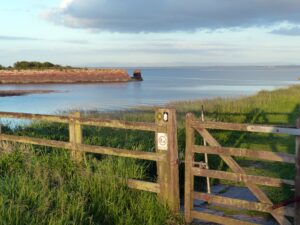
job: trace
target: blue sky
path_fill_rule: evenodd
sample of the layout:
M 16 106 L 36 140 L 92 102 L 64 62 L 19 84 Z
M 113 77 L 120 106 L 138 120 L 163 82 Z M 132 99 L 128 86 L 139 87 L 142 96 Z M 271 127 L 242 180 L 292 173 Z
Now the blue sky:
M 19 60 L 51 61 L 58 64 L 80 66 L 200 66 L 223 65 L 284 65 L 299 64 L 300 54 L 300 1 L 294 0 L 189 0 L 182 1 L 174 0 L 79 0 L 12 0 L 0 2 L 0 64 L 7 66 Z

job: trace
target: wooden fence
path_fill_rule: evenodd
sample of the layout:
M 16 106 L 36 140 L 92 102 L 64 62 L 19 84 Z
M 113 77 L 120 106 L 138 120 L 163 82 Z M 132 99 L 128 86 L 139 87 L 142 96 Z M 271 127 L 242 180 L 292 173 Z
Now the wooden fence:
M 157 183 L 144 181 L 133 179 L 127 179 L 127 185 L 132 188 L 157 193 L 162 201 L 166 203 L 175 212 L 179 212 L 179 185 L 178 162 L 176 112 L 172 109 L 158 109 L 155 113 L 155 123 L 134 122 L 115 120 L 107 120 L 92 118 L 86 118 L 80 117 L 80 113 L 74 113 L 67 116 L 60 116 L 33 114 L 18 113 L 4 112 L 0 112 L 0 118 L 12 118 L 19 119 L 40 120 L 44 121 L 69 124 L 69 142 L 67 142 L 20 136 L 0 134 L 0 141 L 6 141 L 66 149 L 71 150 L 72 157 L 76 160 L 80 160 L 82 156 L 85 152 L 102 154 L 139 159 L 155 161 L 157 164 Z M 82 130 L 82 126 L 94 126 L 136 130 L 155 132 L 156 152 L 135 151 L 115 148 L 89 145 L 83 144 Z
M 185 164 L 185 181 L 184 212 L 186 222 L 191 222 L 193 218 L 223 224 L 254 224 L 236 219 L 196 211 L 193 207 L 194 199 L 198 199 L 211 203 L 219 204 L 244 209 L 270 213 L 279 224 L 291 224 L 286 217 L 295 217 L 295 224 L 300 224 L 300 204 L 297 200 L 294 208 L 286 206 L 275 209 L 271 201 L 258 185 L 262 185 L 279 187 L 283 184 L 296 186 L 296 199 L 300 199 L 300 120 L 297 124 L 298 129 L 269 126 L 200 121 L 196 119 L 190 112 L 186 117 L 186 141 Z M 4 134 L 0 132 L 0 141 L 7 141 L 66 149 L 70 150 L 74 160 L 80 160 L 85 152 L 155 161 L 157 165 L 157 183 L 131 179 L 127 179 L 127 185 L 132 188 L 157 193 L 161 200 L 167 204 L 175 212 L 179 212 L 180 201 L 179 190 L 178 157 L 176 112 L 172 109 L 158 109 L 155 113 L 155 123 L 134 122 L 115 120 L 106 120 L 95 118 L 82 118 L 79 113 L 74 113 L 67 116 L 59 116 L 4 112 L 0 112 L 0 118 L 9 118 L 35 120 L 69 124 L 69 141 L 67 142 L 37 138 Z M 207 129 L 285 134 L 296 136 L 296 155 L 258 150 L 222 147 L 214 137 L 209 133 Z M 155 132 L 156 152 L 135 151 L 131 150 L 83 144 L 82 126 L 94 126 Z M 253 202 L 194 191 L 194 176 L 221 179 L 227 179 L 234 182 L 243 182 L 260 202 Z M 238 164 L 232 156 L 255 158 L 264 160 L 296 164 L 297 173 L 295 181 L 291 180 L 249 175 Z M 219 155 L 233 172 L 212 170 L 195 166 L 194 157 L 195 153 Z M 195 145 L 195 130 L 203 137 L 208 146 Z
M 300 224 L 300 210 L 299 206 L 300 188 L 300 131 L 300 123 L 299 121 L 296 128 L 286 128 L 271 126 L 214 122 L 206 122 L 196 119 L 194 115 L 190 113 L 186 115 L 186 141 L 185 164 L 185 206 L 184 204 L 186 222 L 191 222 L 193 218 L 221 224 L 254 224 L 252 223 L 230 218 L 206 213 L 194 210 L 194 198 L 206 202 L 241 209 L 270 213 L 278 223 L 286 225 L 291 224 L 287 217 L 295 217 L 295 224 Z M 296 193 L 295 199 L 299 199 L 295 202 L 295 207 L 287 206 L 276 208 L 268 197 L 258 185 L 279 187 L 284 184 L 295 186 L 295 180 L 290 180 L 266 177 L 262 176 L 247 175 L 243 168 L 241 168 L 232 156 L 254 158 L 264 160 L 289 163 L 294 165 L 297 160 Z M 296 159 L 294 154 L 279 153 L 267 151 L 222 147 L 214 137 L 209 133 L 207 129 L 237 131 L 242 131 L 263 133 L 284 134 L 292 135 L 296 136 Z M 194 176 L 229 180 L 235 182 L 242 182 L 253 194 L 257 198 L 258 202 L 249 201 L 225 197 L 217 195 L 194 191 Z M 225 162 L 232 172 L 207 169 L 207 167 L 196 167 L 194 159 L 195 153 L 219 155 L 224 162 Z M 209 146 L 201 146 L 195 144 L 195 130 L 199 133 Z

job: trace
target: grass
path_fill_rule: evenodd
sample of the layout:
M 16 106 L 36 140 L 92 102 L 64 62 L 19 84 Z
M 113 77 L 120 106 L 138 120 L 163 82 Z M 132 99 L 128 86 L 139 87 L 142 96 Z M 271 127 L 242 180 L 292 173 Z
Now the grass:
M 77 224 L 105 224 L 109 225 L 118 224 L 126 225 L 137 224 L 181 224 L 180 220 L 172 215 L 168 209 L 159 203 L 154 194 L 130 189 L 118 177 L 126 177 L 144 178 L 144 169 L 133 160 L 129 159 L 121 159 L 110 157 L 102 158 L 101 163 L 93 157 L 88 157 L 86 164 L 78 164 L 71 160 L 68 154 L 64 151 L 55 151 L 50 154 L 44 151 L 37 151 L 34 149 L 16 147 L 14 146 L 10 152 L 2 151 L 0 156 L 0 212 L 1 224 Z M 7 149 L 7 147 L 0 149 Z
M 172 216 L 168 210 L 159 204 L 154 195 L 130 190 L 123 186 L 114 189 L 116 181 L 106 183 L 109 177 L 122 175 L 132 178 L 137 177 L 146 180 L 156 180 L 156 164 L 139 160 L 126 160 L 89 155 L 87 165 L 74 165 L 64 153 L 40 147 L 34 149 L 27 158 L 20 150 L 1 158 L 1 168 L 5 176 L 1 176 L 1 185 L 10 184 L 13 191 L 4 194 L 4 189 L 0 188 L 1 196 L 10 196 L 13 202 L 12 207 L 3 218 L 7 218 L 8 223 L 14 218 L 33 218 L 37 214 L 36 223 L 76 224 L 181 224 L 180 219 Z M 293 86 L 288 88 L 271 91 L 261 91 L 256 95 L 247 97 L 179 102 L 170 103 L 166 106 L 177 108 L 178 126 L 178 142 L 179 154 L 183 157 L 185 146 L 185 113 L 192 112 L 199 117 L 202 104 L 205 108 L 205 120 L 216 121 L 264 124 L 294 125 L 296 120 L 300 115 L 300 86 Z M 155 147 L 154 133 L 106 128 L 99 128 L 84 126 L 83 130 L 84 140 L 86 144 L 125 148 L 133 150 L 154 151 Z M 295 154 L 295 144 L 294 137 L 284 135 L 264 134 L 211 130 L 212 135 L 224 146 L 239 147 Z M 2 128 L 4 133 L 30 136 L 63 141 L 68 141 L 68 126 L 61 124 L 37 122 L 28 125 Z M 295 166 L 282 163 L 273 163 L 238 157 L 234 157 L 237 161 L 249 174 L 260 175 L 289 179 L 294 179 L 295 173 Z M 154 107 L 111 113 L 83 112 L 85 116 L 90 116 L 135 121 L 154 122 Z M 269 197 L 276 203 L 292 197 L 294 192 L 287 186 L 279 188 L 264 188 Z M 228 170 L 225 164 L 216 156 L 209 156 L 210 168 Z M 52 185 L 52 174 L 57 174 L 65 180 L 57 187 Z M 23 197 L 18 197 L 18 191 L 23 185 L 24 193 L 36 193 Z M 181 193 L 183 189 L 183 166 L 181 163 L 180 167 Z M 6 208 L 12 202 L 1 200 L 1 207 Z M 72 176 L 66 176 L 75 166 L 79 166 Z M 201 183 L 197 183 L 199 189 L 204 190 L 205 184 L 201 179 Z M 25 184 L 30 184 L 31 191 L 25 191 Z M 199 144 L 203 143 L 201 137 L 197 136 L 196 141 Z M 230 182 L 213 180 L 213 184 L 220 182 L 227 184 Z M 19 163 L 13 157 L 19 157 L 24 160 Z M 43 171 L 44 175 L 35 175 L 36 171 Z M 12 221 L 13 224 L 23 224 L 20 222 Z M 201 160 L 202 156 L 198 155 L 196 160 Z M 73 200 L 73 196 L 77 196 L 78 201 Z M 37 203 L 33 203 L 33 199 L 38 199 Z M 47 195 L 42 194 L 46 190 Z M 115 164 L 120 166 L 115 168 Z M 32 169 L 36 167 L 40 169 Z

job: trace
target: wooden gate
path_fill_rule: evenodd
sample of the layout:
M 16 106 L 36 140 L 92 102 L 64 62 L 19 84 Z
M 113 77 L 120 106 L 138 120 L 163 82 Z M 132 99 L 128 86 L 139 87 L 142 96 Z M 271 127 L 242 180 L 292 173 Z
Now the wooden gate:
M 257 125 L 228 123 L 216 122 L 204 122 L 195 118 L 193 114 L 190 113 L 186 115 L 186 135 L 185 170 L 185 219 L 188 223 L 195 219 L 223 224 L 254 224 L 252 223 L 227 217 L 215 215 L 194 210 L 194 198 L 205 202 L 222 205 L 235 208 L 262 212 L 271 214 L 278 224 L 292 224 L 286 217 L 295 217 L 295 211 L 294 207 L 286 206 L 275 208 L 273 203 L 258 185 L 266 186 L 279 187 L 284 184 L 295 186 L 294 180 L 279 179 L 262 176 L 247 175 L 245 171 L 236 161 L 232 156 L 241 157 L 247 157 L 256 159 L 295 164 L 295 155 L 283 153 L 279 153 L 267 151 L 222 147 L 214 137 L 209 133 L 207 129 L 236 131 L 281 134 L 296 135 L 297 161 L 299 160 L 299 148 L 300 144 L 299 139 L 300 133 L 300 129 Z M 194 180 L 195 176 L 227 180 L 243 183 L 253 194 L 257 198 L 257 202 L 242 200 L 233 198 L 223 197 L 219 195 L 200 192 L 195 191 L 194 186 Z M 196 167 L 194 157 L 196 153 L 218 155 L 227 165 L 232 172 L 217 170 L 212 170 L 205 167 Z M 195 145 L 195 131 L 198 132 L 209 146 Z M 297 165 L 296 192 L 296 199 L 299 199 L 299 175 L 299 165 Z M 300 221 L 295 220 L 295 224 L 300 224 Z M 295 208 L 299 208 L 299 203 L 297 202 Z M 300 211 L 296 211 L 297 219 Z M 299 123 L 296 128 L 300 128 Z

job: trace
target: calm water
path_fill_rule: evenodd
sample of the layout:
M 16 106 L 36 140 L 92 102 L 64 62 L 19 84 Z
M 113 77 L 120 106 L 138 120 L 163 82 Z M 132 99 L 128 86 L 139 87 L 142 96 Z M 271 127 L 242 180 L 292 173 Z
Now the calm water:
M 6 85 L 0 86 L 0 90 L 47 89 L 60 91 L 58 93 L 27 95 L 29 96 L 7 97 L 0 98 L 0 111 L 28 112 L 33 113 L 47 113 L 49 114 L 72 109 L 97 110 L 104 111 L 125 109 L 136 106 L 160 104 L 176 100 L 185 100 L 205 98 L 250 95 L 264 89 L 269 90 L 294 84 L 300 83 L 297 79 L 300 77 L 300 68 L 192 68 L 186 69 L 142 69 L 144 82 L 137 82 L 113 84 L 52 85 Z

